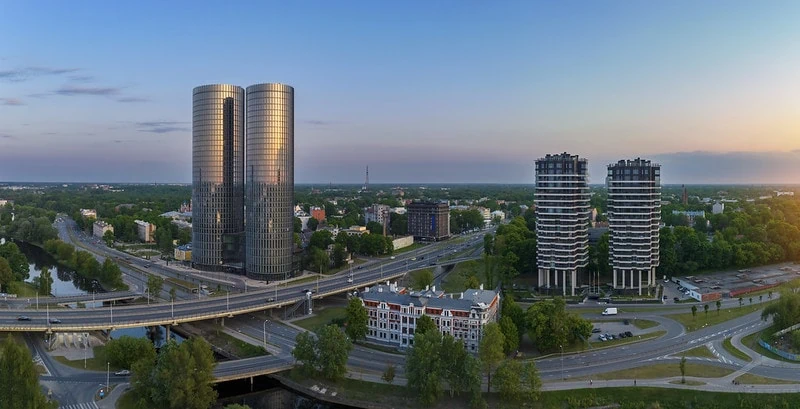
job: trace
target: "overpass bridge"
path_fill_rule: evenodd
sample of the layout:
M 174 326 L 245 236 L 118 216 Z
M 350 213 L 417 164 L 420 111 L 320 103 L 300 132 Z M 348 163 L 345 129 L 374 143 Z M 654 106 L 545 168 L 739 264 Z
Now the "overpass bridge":
M 10 299 L 6 302 L 11 306 L 30 305 L 64 305 L 89 302 L 106 302 L 111 301 L 132 300 L 143 296 L 139 294 L 131 291 L 116 291 L 118 292 L 94 293 L 55 297 L 46 297 L 32 298 L 28 297 L 22 298 Z
M 280 355 L 271 355 L 228 361 L 218 363 L 213 372 L 214 382 L 223 382 L 247 378 L 256 376 L 272 374 L 294 368 L 295 359 L 291 355 L 285 354 Z
M 162 325 L 169 326 L 187 322 L 231 317 L 295 304 L 304 299 L 318 299 L 399 278 L 412 271 L 429 267 L 429 260 L 394 259 L 389 263 L 353 271 L 351 279 L 349 273 L 320 279 L 316 282 L 291 285 L 283 288 L 265 289 L 217 297 L 156 304 L 119 307 L 110 306 L 90 309 L 62 309 L 50 311 L 10 310 L 0 311 L 0 331 L 47 332 L 83 332 Z M 431 249 L 424 254 L 434 257 L 447 249 Z M 19 320 L 20 315 L 24 315 L 28 320 Z

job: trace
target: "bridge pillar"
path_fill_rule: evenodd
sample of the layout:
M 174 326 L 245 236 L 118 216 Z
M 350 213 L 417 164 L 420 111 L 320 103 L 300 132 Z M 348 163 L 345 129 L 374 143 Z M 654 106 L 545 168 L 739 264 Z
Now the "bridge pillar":
M 250 387 L 252 393 L 253 391 L 254 381 L 254 377 L 251 376 L 250 379 Z
M 171 327 L 170 325 L 166 325 L 165 327 L 166 335 L 166 340 L 169 340 L 170 338 Z
M 223 328 L 225 325 L 225 319 L 226 318 L 222 317 L 220 319 L 220 324 Z

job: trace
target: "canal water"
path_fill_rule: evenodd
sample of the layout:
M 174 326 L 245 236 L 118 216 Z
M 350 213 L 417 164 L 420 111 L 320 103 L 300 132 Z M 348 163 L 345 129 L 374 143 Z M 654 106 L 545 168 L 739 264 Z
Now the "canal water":
M 57 296 L 61 296 L 80 295 L 89 293 L 93 291 L 102 292 L 96 280 L 88 279 L 79 275 L 72 270 L 60 264 L 51 256 L 41 248 L 22 242 L 17 241 L 15 242 L 22 252 L 27 257 L 29 264 L 29 278 L 25 281 L 32 283 L 33 279 L 40 276 L 42 268 L 45 267 L 49 270 L 53 279 L 52 291 L 52 295 Z

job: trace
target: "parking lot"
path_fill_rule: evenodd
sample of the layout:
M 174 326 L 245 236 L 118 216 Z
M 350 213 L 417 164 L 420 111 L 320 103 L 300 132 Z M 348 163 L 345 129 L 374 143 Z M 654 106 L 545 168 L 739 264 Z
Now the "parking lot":
M 731 270 L 722 272 L 684 277 L 674 277 L 668 282 L 664 283 L 664 294 L 667 298 L 666 303 L 673 303 L 676 296 L 680 301 L 692 299 L 688 295 L 678 290 L 679 285 L 675 281 L 687 282 L 699 288 L 701 292 L 706 293 L 719 292 L 723 298 L 738 297 L 741 292 L 753 292 L 771 288 L 800 277 L 800 265 L 793 263 L 783 263 L 772 265 L 739 270 Z
M 634 336 L 644 333 L 644 330 L 637 329 L 633 324 L 633 320 L 628 320 L 630 324 L 625 325 L 623 319 L 613 321 L 598 321 L 592 322 L 595 330 L 599 329 L 600 333 L 592 333 L 590 340 L 592 342 L 602 341 L 601 336 L 606 334 L 613 335 L 617 338 L 620 333 L 630 332 Z

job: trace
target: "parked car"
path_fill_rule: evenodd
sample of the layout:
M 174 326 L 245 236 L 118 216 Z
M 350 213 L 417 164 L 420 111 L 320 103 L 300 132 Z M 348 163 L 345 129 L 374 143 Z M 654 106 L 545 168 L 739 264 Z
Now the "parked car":
M 592 331 L 592 333 L 600 333 L 601 331 L 601 329 L 599 328 L 593 328 Z
M 625 334 L 627 337 L 631 337 L 633 336 L 632 332 L 628 331 L 626 331 Z
M 677 297 L 675 297 L 674 296 L 673 301 L 677 303 L 678 302 L 681 300 Z
M 19 321 L 31 321 L 31 318 L 27 316 L 18 316 L 17 319 Z
M 129 370 L 125 369 L 115 372 L 115 375 L 118 376 L 128 376 L 132 373 Z

